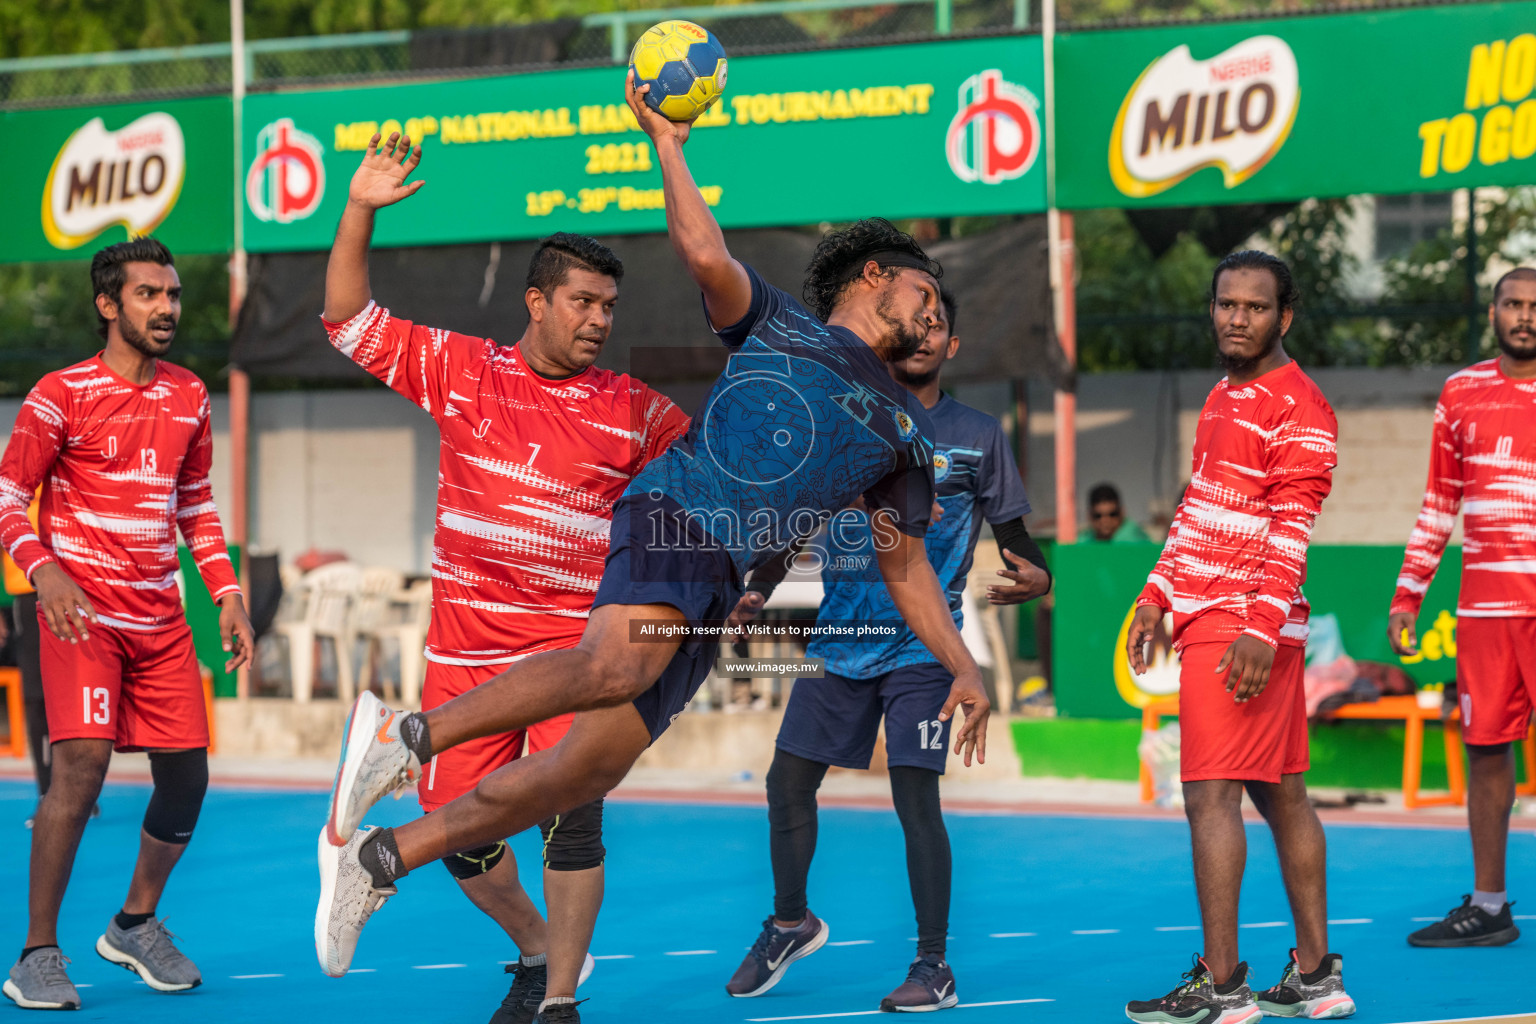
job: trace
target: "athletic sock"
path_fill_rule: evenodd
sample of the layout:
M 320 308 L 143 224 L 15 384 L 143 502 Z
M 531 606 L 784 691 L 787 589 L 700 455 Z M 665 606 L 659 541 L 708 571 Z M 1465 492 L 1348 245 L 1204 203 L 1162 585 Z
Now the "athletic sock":
M 1471 899 L 1472 905 L 1477 906 L 1491 916 L 1495 916 L 1500 913 L 1507 901 L 1507 891 L 1493 892 L 1474 890 Z
M 18 963 L 37 950 L 53 948 L 59 948 L 55 945 L 40 945 L 36 946 L 24 947 L 18 960 Z
M 424 714 L 416 711 L 403 716 L 400 725 L 400 733 L 402 740 L 423 766 L 432 759 L 432 751 L 429 726 Z
M 125 911 L 119 911 L 115 917 L 115 922 L 120 929 L 127 930 L 143 924 L 154 916 L 154 912 L 142 914 L 130 914 Z
M 780 925 L 775 922 L 774 927 L 778 932 L 786 934 L 795 933 L 800 933 L 806 930 L 810 919 L 808 913 L 799 923 L 788 927 Z
M 547 962 L 547 954 L 542 954 L 532 955 L 520 954 L 520 961 L 523 966 L 530 967 L 545 966 Z
M 375 888 L 385 888 L 408 873 L 404 865 L 394 838 L 392 828 L 385 827 L 380 829 L 364 840 L 358 851 L 359 862 L 370 875 Z
M 552 1005 L 565 1004 L 574 1004 L 578 1001 L 573 997 L 569 997 L 557 996 L 544 999 L 541 1003 L 537 1012 L 542 1013 L 544 1009 Z

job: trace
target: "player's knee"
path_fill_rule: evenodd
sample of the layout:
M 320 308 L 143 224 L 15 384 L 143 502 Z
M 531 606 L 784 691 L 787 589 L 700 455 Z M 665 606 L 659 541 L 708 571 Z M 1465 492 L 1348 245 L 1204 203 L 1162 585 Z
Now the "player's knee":
M 539 824 L 544 838 L 543 859 L 545 868 L 555 871 L 584 871 L 602 866 L 606 852 L 602 840 L 602 798 L 584 804 L 568 812 L 555 815 Z
M 154 788 L 143 822 L 144 831 L 152 838 L 170 844 L 183 845 L 189 842 L 198 820 L 208 784 L 207 750 L 202 748 L 166 753 L 150 752 L 149 757 Z
M 644 679 L 641 671 L 632 658 L 604 655 L 594 656 L 591 662 L 591 682 L 593 694 L 593 707 L 612 707 L 631 702 L 647 689 L 652 681 Z
M 507 853 L 507 843 L 503 840 L 491 845 L 472 850 L 450 855 L 442 859 L 443 864 L 451 875 L 460 882 L 468 881 L 486 874 L 498 865 Z

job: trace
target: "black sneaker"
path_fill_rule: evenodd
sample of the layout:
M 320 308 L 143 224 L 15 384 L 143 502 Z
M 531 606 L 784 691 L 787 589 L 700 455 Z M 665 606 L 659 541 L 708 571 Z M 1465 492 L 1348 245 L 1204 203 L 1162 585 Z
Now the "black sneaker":
M 586 1000 L 581 1000 L 573 1003 L 558 1003 L 549 1005 L 534 1018 L 533 1024 L 580 1024 L 580 1015 L 577 1007 Z
M 514 980 L 500 1007 L 490 1019 L 489 1024 L 532 1024 L 545 997 L 547 986 L 547 966 L 542 964 L 535 966 L 524 965 L 521 960 L 505 966 L 504 971 L 513 975 Z
M 1445 918 L 1410 934 L 1408 938 L 1409 945 L 1425 947 L 1501 946 L 1515 941 L 1521 933 L 1514 924 L 1511 908 L 1514 904 L 1506 902 L 1497 915 L 1492 915 L 1472 904 L 1470 895 L 1464 895 L 1462 904 L 1448 913 Z
M 1248 964 L 1240 962 L 1229 980 L 1221 985 L 1216 985 L 1204 960 L 1196 955 L 1190 970 L 1183 975 L 1184 981 L 1162 999 L 1127 1002 L 1126 1017 L 1142 1024 L 1258 1024 L 1263 1015 L 1247 983 Z
M 1342 957 L 1335 953 L 1326 954 L 1312 973 L 1299 972 L 1296 951 L 1293 947 L 1281 979 L 1276 985 L 1257 994 L 1256 1001 L 1265 1016 L 1290 1017 L 1304 1017 L 1310 1019 L 1339 1018 L 1351 1016 L 1356 1012 L 1356 1004 L 1344 989 L 1342 981 Z
M 826 923 L 807 910 L 805 920 L 800 928 L 792 931 L 783 931 L 776 927 L 772 916 L 765 921 L 762 931 L 726 987 L 728 994 L 737 997 L 754 997 L 764 993 L 776 985 L 791 964 L 821 948 L 829 938 L 830 930 Z
M 954 975 L 949 965 L 941 959 L 930 959 L 920 956 L 910 965 L 906 981 L 880 1002 L 880 1010 L 886 1012 L 925 1012 L 954 1007 L 958 1004 Z

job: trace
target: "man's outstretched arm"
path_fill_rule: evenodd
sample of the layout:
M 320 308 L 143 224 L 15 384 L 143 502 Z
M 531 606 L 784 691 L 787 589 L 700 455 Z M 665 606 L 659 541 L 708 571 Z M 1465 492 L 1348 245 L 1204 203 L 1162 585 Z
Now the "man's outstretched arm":
M 744 268 L 729 254 L 722 232 L 692 177 L 681 150 L 690 133 L 691 123 L 670 122 L 643 102 L 648 85 L 637 90 L 632 73 L 626 80 L 626 99 L 641 127 L 652 140 L 662 173 L 668 233 L 675 251 L 702 292 L 711 324 L 721 329 L 737 323 L 749 312 L 752 295 L 751 283 Z
M 418 165 L 422 153 L 419 146 L 412 150 L 410 140 L 393 133 L 381 148 L 380 136 L 375 134 L 349 188 L 348 199 L 340 221 L 327 266 L 324 319 L 333 323 L 344 323 L 362 311 L 371 299 L 368 258 L 375 211 L 413 194 L 425 183 L 421 180 L 406 183 L 405 179 Z
M 963 725 L 954 732 L 954 749 L 969 767 L 974 752 L 977 762 L 985 762 L 986 725 L 990 710 L 980 672 L 955 625 L 950 607 L 928 558 L 923 538 L 906 535 L 888 523 L 878 523 L 879 513 L 871 517 L 875 538 L 876 559 L 884 582 L 899 613 L 916 636 L 954 677 L 954 683 L 939 718 L 946 721 L 959 706 L 966 712 Z

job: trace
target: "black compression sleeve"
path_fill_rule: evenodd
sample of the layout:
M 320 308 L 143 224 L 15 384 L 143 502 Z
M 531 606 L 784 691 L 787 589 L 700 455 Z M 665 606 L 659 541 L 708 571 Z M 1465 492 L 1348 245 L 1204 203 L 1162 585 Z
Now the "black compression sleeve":
M 1009 551 L 1045 572 L 1049 583 L 1052 577 L 1043 554 L 1035 540 L 1029 535 L 1021 516 L 1008 521 L 992 524 L 994 535 L 1001 553 Z M 1005 566 L 1010 564 L 1004 555 Z

